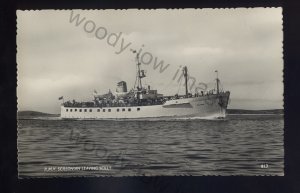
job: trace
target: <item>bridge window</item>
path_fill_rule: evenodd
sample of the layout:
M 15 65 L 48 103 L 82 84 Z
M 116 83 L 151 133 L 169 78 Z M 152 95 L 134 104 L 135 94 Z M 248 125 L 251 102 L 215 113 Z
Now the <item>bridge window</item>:
M 108 112 L 111 112 L 111 109 L 108 109 Z
M 72 109 L 70 109 L 70 112 L 72 112 Z
M 131 111 L 131 108 L 128 108 L 128 111 Z
M 84 109 L 84 112 L 87 112 L 87 109 Z
M 97 109 L 97 112 L 100 112 L 100 109 Z
M 122 111 L 125 111 L 125 108 L 123 108 Z
M 137 111 L 140 111 L 140 108 L 137 108 Z
M 92 109 L 89 109 L 89 112 L 92 112 Z
M 103 112 L 105 112 L 105 109 L 103 109 Z
M 117 109 L 117 112 L 119 112 L 119 109 Z
M 75 109 L 75 112 L 77 112 L 77 109 Z
M 68 112 L 68 109 L 66 109 L 66 112 Z
M 82 109 L 79 109 L 79 112 L 82 112 Z

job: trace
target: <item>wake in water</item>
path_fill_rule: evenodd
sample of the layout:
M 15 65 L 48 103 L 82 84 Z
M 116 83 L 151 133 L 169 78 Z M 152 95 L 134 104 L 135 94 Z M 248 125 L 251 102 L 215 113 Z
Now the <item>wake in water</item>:
M 251 118 L 249 117 L 268 116 L 283 116 L 283 114 L 244 114 L 240 113 L 242 114 L 225 114 L 228 116 L 220 116 L 220 114 L 217 114 L 209 116 L 202 117 L 198 116 L 192 117 L 159 117 L 153 118 L 149 117 L 145 118 L 139 118 L 131 119 L 133 118 L 128 119 L 124 118 L 123 119 L 111 118 L 106 118 L 100 119 L 92 118 L 86 119 L 88 118 L 62 118 L 59 116 L 32 116 L 18 117 L 18 120 L 43 120 L 48 121 L 46 120 L 53 121 L 130 121 L 180 121 L 199 120 L 218 121 L 222 121 L 240 117 L 246 117 Z
M 34 117 L 26 118 L 24 119 L 41 120 L 47 120 L 51 121 L 51 120 L 55 121 L 55 120 L 59 121 L 62 120 L 67 121 L 65 120 L 72 121 L 181 121 L 198 120 L 202 120 L 219 121 L 226 120 L 226 118 L 215 115 L 211 116 L 201 117 L 168 117 L 146 118 L 127 119 L 104 119 L 106 118 L 100 119 L 81 119 L 77 118 L 71 119 L 66 119 L 59 117 Z
M 223 117 L 216 115 L 210 115 L 212 116 L 198 117 L 182 117 L 174 118 L 172 119 L 179 120 L 225 120 L 226 118 L 227 117 Z
M 18 119 L 23 120 L 64 120 L 60 117 L 48 117 L 42 116 L 44 117 L 24 117 L 26 118 L 20 117 L 22 118 L 18 117 Z

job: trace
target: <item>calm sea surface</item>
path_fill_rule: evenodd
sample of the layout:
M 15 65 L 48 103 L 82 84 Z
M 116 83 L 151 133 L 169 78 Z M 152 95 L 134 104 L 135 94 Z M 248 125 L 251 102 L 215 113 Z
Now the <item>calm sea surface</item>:
M 284 175 L 284 162 L 283 133 L 284 121 L 282 115 L 230 115 L 224 120 L 216 120 L 182 119 L 166 120 L 104 121 L 61 120 L 57 118 L 45 118 L 18 120 L 18 145 L 19 177 L 77 176 L 108 176 L 177 175 Z

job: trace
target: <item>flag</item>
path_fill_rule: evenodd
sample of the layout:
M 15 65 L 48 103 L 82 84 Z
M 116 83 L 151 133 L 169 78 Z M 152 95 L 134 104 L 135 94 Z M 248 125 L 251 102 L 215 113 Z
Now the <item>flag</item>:
M 63 96 L 62 96 L 58 98 L 58 100 L 62 100 L 63 98 Z

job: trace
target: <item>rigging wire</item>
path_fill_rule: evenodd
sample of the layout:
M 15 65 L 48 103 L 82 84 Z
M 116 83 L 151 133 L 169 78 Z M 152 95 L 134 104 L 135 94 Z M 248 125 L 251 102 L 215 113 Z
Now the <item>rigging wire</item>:
M 138 74 L 138 68 L 136 64 L 136 77 L 134 85 L 134 88 L 136 88 L 137 79 L 139 78 L 137 78 Z M 136 58 L 135 60 L 137 61 Z
M 163 90 L 167 90 L 170 89 L 170 85 L 172 84 L 174 80 L 172 79 L 171 79 L 168 84 L 164 86 Z M 175 81 L 176 81 L 176 80 L 175 79 Z
M 180 81 L 178 86 L 178 90 L 176 94 L 179 94 L 180 86 L 181 88 L 181 83 L 183 78 L 180 78 Z
M 169 81 L 168 84 L 165 85 L 163 89 L 164 90 L 170 90 L 171 87 L 169 86 L 175 82 L 175 84 L 178 80 L 177 77 L 177 73 L 176 76 Z M 178 67 L 181 68 L 181 67 L 182 66 Z M 175 87 L 177 85 L 176 83 Z

